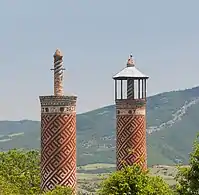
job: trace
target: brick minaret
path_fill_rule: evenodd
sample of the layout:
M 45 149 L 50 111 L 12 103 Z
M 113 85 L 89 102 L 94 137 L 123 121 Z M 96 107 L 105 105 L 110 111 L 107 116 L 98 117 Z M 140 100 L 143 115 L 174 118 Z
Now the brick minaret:
M 131 55 L 127 62 L 127 66 L 113 77 L 115 81 L 115 91 L 116 113 L 116 158 L 117 170 L 121 170 L 124 164 L 131 165 L 137 162 L 143 169 L 147 168 L 147 161 L 146 138 L 146 81 L 149 77 L 142 74 L 139 70 L 135 68 L 135 64 L 133 60 Z
M 50 70 L 54 70 L 54 95 L 48 96 L 40 96 L 41 108 L 41 187 L 42 191 L 51 190 L 56 186 L 54 185 L 70 186 L 76 190 L 76 104 L 77 96 L 64 96 L 63 87 L 63 56 L 59 49 L 55 51 L 54 58 L 54 68 Z

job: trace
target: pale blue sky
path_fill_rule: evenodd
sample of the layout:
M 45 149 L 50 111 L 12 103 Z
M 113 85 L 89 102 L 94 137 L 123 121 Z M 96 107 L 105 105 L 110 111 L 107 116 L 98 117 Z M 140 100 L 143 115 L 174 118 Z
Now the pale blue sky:
M 0 104 L 0 120 L 40 119 L 40 108 L 39 95 L 48 95 L 53 93 L 53 76 L 51 71 L 53 60 L 53 54 L 57 47 L 64 52 L 64 64 L 67 69 L 65 73 L 65 93 L 71 92 L 78 95 L 77 112 L 83 112 L 114 103 L 112 75 L 124 67 L 129 54 L 132 53 L 136 60 L 137 67 L 144 73 L 150 76 L 148 83 L 148 96 L 161 92 L 192 87 L 199 84 L 199 62 L 198 58 L 199 50 L 199 0 L 193 0 L 144 0 L 100 0 L 96 1 L 90 0 L 58 0 L 54 1 L 48 0 L 2 0 L 0 7 L 0 63 L 1 67 L 0 78 L 1 99 Z

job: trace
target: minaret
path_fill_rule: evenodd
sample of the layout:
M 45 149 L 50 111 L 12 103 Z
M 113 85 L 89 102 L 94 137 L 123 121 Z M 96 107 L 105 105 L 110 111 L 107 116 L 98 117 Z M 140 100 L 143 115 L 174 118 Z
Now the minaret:
M 63 56 L 60 50 L 57 49 L 54 55 L 54 69 L 50 69 L 54 71 L 54 95 L 48 96 L 40 96 L 41 110 L 41 187 L 42 191 L 52 190 L 56 185 L 67 186 L 71 186 L 76 192 L 76 104 L 77 96 L 64 96 L 63 85 Z
M 143 169 L 147 169 L 147 159 L 146 136 L 146 81 L 149 77 L 143 74 L 135 67 L 135 63 L 131 54 L 127 62 L 127 66 L 113 77 L 115 81 L 115 92 L 116 114 L 116 162 L 117 170 L 122 170 L 123 165 L 127 165 L 131 166 L 135 163 L 139 164 Z

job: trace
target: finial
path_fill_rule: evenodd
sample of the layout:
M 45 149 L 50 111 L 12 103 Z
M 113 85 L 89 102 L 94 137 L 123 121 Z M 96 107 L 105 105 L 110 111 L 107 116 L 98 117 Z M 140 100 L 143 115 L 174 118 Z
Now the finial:
M 131 66 L 135 66 L 134 60 L 132 54 L 131 54 L 128 59 L 127 63 L 127 67 Z

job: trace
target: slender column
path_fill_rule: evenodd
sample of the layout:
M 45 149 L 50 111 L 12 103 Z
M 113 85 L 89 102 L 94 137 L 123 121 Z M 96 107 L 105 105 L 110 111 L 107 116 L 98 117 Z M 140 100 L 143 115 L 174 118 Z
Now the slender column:
M 144 97 L 146 100 L 146 79 L 144 79 Z
M 123 99 L 123 81 L 121 79 L 121 99 Z
M 142 78 L 142 97 L 140 98 L 144 99 L 144 80 Z
M 138 79 L 138 99 L 140 99 L 140 79 Z
M 117 100 L 117 80 L 115 80 L 115 100 Z

